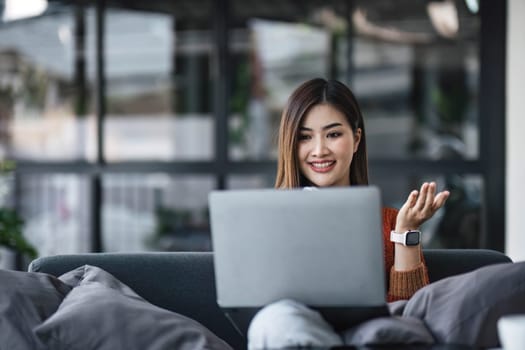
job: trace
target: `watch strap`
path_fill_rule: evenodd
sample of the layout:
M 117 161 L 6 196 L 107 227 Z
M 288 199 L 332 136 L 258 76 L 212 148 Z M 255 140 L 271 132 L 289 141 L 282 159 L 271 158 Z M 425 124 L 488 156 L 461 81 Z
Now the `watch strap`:
M 405 246 L 414 246 L 419 245 L 421 238 L 421 232 L 417 230 L 409 230 L 402 233 L 394 232 L 396 231 L 391 231 L 390 236 L 390 241 L 392 242 L 401 244 Z M 411 241 L 407 242 L 407 238 L 410 234 L 411 235 L 410 240 Z M 416 239 L 414 239 L 414 236 L 416 236 Z

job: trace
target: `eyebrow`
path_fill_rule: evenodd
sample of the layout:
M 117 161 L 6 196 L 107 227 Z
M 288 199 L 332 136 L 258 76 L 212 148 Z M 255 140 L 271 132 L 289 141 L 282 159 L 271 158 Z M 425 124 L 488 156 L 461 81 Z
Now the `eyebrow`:
M 322 130 L 327 130 L 338 126 L 342 126 L 342 124 L 338 122 L 334 122 L 336 123 L 333 123 L 326 125 L 322 127 Z M 313 131 L 311 130 L 313 129 L 302 126 L 299 129 L 302 131 Z

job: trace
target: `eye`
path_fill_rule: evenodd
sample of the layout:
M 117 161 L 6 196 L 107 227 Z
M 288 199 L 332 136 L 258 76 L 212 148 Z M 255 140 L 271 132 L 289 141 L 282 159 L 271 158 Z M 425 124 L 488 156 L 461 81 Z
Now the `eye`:
M 342 134 L 342 132 L 336 131 L 332 132 L 331 132 L 327 134 L 327 137 L 332 138 L 336 138 L 341 136 Z
M 299 141 L 301 141 L 310 140 L 311 138 L 311 136 L 307 134 L 300 134 L 299 137 Z

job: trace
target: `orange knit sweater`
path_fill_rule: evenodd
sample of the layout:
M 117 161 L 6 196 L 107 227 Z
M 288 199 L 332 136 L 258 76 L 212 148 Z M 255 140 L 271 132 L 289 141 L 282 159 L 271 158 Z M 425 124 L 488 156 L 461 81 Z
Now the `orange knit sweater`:
M 404 299 L 408 299 L 419 289 L 429 283 L 428 272 L 422 254 L 421 255 L 421 264 L 412 270 L 406 271 L 396 271 L 394 268 L 394 252 L 395 254 L 394 244 L 390 240 L 390 232 L 395 229 L 396 220 L 398 211 L 392 208 L 384 208 L 382 213 L 383 227 L 384 252 L 385 260 L 385 269 L 388 288 L 387 300 L 392 301 Z

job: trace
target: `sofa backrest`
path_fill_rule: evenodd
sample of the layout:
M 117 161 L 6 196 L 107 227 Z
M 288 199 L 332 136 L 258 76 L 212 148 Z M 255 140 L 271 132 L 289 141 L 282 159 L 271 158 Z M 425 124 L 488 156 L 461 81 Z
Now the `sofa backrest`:
M 169 253 L 98 253 L 44 257 L 34 260 L 29 267 L 30 271 L 47 273 L 57 276 L 86 264 L 100 267 L 113 275 L 151 303 L 163 308 L 179 313 L 197 320 L 227 342 L 235 349 L 246 349 L 246 341 L 233 327 L 216 303 L 215 283 L 213 265 L 213 254 L 209 252 L 171 252 Z M 423 250 L 431 281 L 472 270 L 485 265 L 511 261 L 507 256 L 495 251 L 494 250 Z
M 424 249 L 423 251 L 426 264 L 428 269 L 430 282 L 434 282 L 443 278 L 471 271 L 483 266 L 500 263 L 508 263 L 513 261 L 509 257 L 502 253 L 494 250 L 482 249 Z

